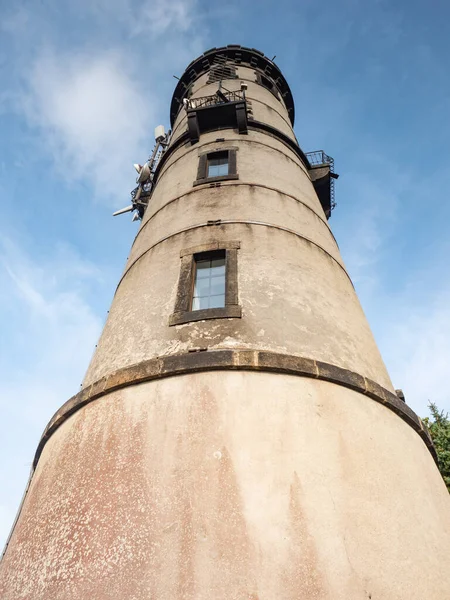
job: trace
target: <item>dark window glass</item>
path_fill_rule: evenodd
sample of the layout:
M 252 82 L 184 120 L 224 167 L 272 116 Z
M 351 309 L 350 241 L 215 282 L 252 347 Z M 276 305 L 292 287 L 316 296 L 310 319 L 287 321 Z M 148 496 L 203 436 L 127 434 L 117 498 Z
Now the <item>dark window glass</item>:
M 210 308 L 216 308 L 225 307 L 225 254 L 222 250 L 221 252 L 210 253 L 206 258 L 204 255 L 198 255 L 194 257 L 195 263 L 195 273 L 192 306 L 192 311 Z
M 212 242 L 181 251 L 181 267 L 175 304 L 175 309 L 169 320 L 170 326 L 208 319 L 233 318 L 241 318 L 242 312 L 238 302 L 237 252 L 240 247 L 240 242 L 231 240 L 223 243 L 225 247 L 217 248 L 219 242 Z
M 256 72 L 256 81 L 266 88 L 279 100 L 280 100 L 278 92 L 277 87 L 273 81 L 267 77 L 260 73 Z
M 274 86 L 272 82 L 267 78 L 262 75 L 261 76 L 261 84 L 265 87 L 271 91 L 273 90 Z
M 229 174 L 229 167 L 228 152 L 219 152 L 213 155 L 208 156 L 207 173 L 207 178 L 214 177 L 225 176 Z

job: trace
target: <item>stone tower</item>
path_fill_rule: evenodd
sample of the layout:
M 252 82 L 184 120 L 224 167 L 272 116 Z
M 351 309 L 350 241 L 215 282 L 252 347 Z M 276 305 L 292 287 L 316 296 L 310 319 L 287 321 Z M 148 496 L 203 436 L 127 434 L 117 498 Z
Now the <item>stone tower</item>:
M 171 107 L 172 136 L 155 172 L 152 190 L 140 207 L 143 220 L 117 288 L 108 319 L 81 390 L 55 414 L 44 433 L 36 455 L 32 477 L 0 568 L 0 597 L 4 600 L 440 600 L 450 597 L 450 500 L 434 461 L 433 448 L 419 418 L 396 395 L 327 222 L 333 203 L 333 162 L 324 154 L 305 156 L 293 134 L 294 102 L 288 85 L 277 66 L 257 50 L 236 46 L 210 50 L 190 64 L 176 86 Z

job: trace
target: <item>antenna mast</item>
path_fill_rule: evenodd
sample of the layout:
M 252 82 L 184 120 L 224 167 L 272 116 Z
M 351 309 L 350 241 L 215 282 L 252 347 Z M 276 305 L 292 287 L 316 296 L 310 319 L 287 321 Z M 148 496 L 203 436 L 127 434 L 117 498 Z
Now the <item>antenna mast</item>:
M 163 125 L 160 125 L 155 128 L 155 144 L 152 153 L 144 166 L 137 163 L 133 165 L 138 174 L 136 181 L 137 185 L 131 192 L 131 205 L 112 213 L 114 217 L 128 212 L 134 212 L 132 221 L 141 220 L 148 205 L 153 187 L 154 177 L 159 161 L 164 154 L 170 142 L 171 130 L 166 133 Z

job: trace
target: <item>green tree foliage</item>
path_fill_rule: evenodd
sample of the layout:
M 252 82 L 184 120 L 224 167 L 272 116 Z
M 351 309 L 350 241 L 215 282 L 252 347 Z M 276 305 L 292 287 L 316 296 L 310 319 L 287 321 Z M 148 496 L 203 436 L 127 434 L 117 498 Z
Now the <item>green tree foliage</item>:
M 450 493 L 450 421 L 448 413 L 439 410 L 435 403 L 429 402 L 430 417 L 423 419 L 429 430 L 437 453 L 440 471 Z

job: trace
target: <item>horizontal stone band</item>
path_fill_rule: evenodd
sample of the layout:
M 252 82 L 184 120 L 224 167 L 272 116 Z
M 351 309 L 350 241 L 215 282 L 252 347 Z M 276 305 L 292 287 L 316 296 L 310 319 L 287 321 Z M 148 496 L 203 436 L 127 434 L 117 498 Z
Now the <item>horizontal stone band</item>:
M 318 243 L 311 239 L 295 231 L 283 226 L 271 223 L 252 220 L 226 219 L 219 219 L 216 221 L 210 221 L 194 224 L 169 234 L 158 240 L 146 249 L 133 260 L 125 269 L 117 285 L 116 292 L 124 279 L 135 265 L 155 247 L 171 238 L 190 231 L 206 227 L 229 225 L 250 225 L 270 228 L 290 234 L 309 243 L 329 257 L 343 272 L 354 288 L 353 283 L 345 268 L 331 253 Z
M 33 465 L 35 469 L 44 446 L 52 434 L 68 417 L 87 404 L 111 392 L 131 385 L 176 375 L 215 370 L 250 370 L 281 373 L 319 379 L 352 389 L 382 404 L 399 416 L 418 433 L 435 459 L 436 453 L 428 431 L 416 414 L 394 394 L 373 381 L 349 370 L 327 363 L 303 357 L 266 351 L 250 350 L 213 350 L 191 352 L 152 359 L 122 368 L 111 374 L 102 378 L 79 392 L 64 404 L 51 419 L 39 443 Z

